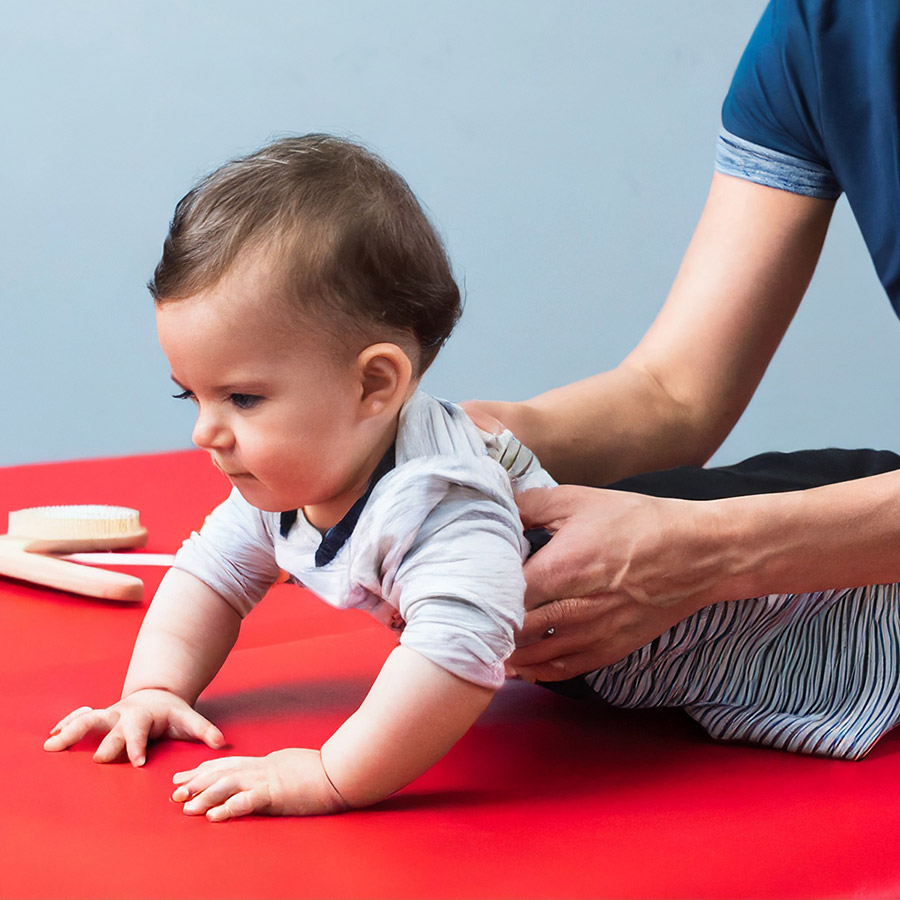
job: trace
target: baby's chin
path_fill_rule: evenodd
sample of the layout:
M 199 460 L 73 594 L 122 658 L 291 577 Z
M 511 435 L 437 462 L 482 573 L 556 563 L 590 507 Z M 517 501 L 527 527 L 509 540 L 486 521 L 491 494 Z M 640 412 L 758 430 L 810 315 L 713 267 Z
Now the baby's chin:
M 249 474 L 229 476 L 229 480 L 234 488 L 236 488 L 246 502 L 263 512 L 279 513 L 291 511 L 298 509 L 299 505 L 278 497 L 273 497 L 255 477 Z

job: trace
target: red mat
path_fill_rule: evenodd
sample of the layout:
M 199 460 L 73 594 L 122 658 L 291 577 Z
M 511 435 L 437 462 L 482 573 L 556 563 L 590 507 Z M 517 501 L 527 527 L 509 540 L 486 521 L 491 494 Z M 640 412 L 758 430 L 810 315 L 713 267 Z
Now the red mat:
M 94 601 L 0 579 L 3 799 L 0 820 L 0 898 L 549 898 L 900 897 L 900 735 L 889 735 L 861 764 L 805 758 L 770 750 L 714 743 L 679 711 L 624 711 L 585 705 L 528 685 L 512 682 L 497 696 L 489 711 L 440 764 L 395 797 L 369 810 L 332 818 L 279 820 L 260 817 L 218 825 L 186 816 L 169 800 L 171 775 L 215 754 L 202 746 L 174 742 L 156 745 L 144 770 L 92 764 L 89 745 L 58 755 L 40 748 L 52 723 L 79 704 L 105 705 L 116 698 L 144 608 Z M 256 755 L 284 746 L 318 746 L 356 706 L 394 642 L 391 634 L 361 614 L 332 610 L 296 588 L 279 586 L 248 619 L 235 652 L 200 704 L 230 740 L 230 753 Z M 138 507 L 150 532 L 149 551 L 171 552 L 228 489 L 200 452 L 0 469 L 0 525 L 7 510 L 47 503 L 110 503 Z M 150 595 L 161 571 L 143 569 Z

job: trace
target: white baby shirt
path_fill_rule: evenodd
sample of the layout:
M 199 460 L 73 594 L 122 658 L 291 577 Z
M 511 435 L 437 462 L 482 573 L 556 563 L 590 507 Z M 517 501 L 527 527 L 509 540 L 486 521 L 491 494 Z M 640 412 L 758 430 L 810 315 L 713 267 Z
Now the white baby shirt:
M 503 661 L 513 651 L 513 632 L 522 622 L 524 587 L 522 562 L 529 552 L 513 497 L 514 492 L 555 484 L 530 453 L 508 432 L 494 436 L 478 430 L 459 407 L 418 391 L 401 410 L 395 450 L 395 467 L 377 482 L 351 534 L 330 562 L 317 567 L 314 557 L 323 537 L 300 513 L 285 537 L 280 532 L 281 513 L 256 510 L 236 490 L 210 514 L 199 533 L 192 534 L 176 556 L 175 567 L 193 574 L 214 589 L 242 615 L 246 615 L 274 583 L 281 569 L 334 607 L 365 609 L 384 623 L 401 631 L 399 642 L 467 681 L 497 689 L 504 681 Z

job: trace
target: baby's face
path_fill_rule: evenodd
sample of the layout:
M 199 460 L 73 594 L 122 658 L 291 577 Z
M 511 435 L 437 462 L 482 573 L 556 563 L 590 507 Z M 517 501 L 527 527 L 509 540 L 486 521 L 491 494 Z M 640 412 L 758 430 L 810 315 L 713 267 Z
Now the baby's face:
M 208 451 L 213 461 L 249 503 L 262 510 L 281 511 L 302 508 L 315 526 L 326 529 L 337 522 L 363 491 L 384 450 L 358 406 L 360 389 L 355 361 L 339 362 L 340 355 L 329 351 L 333 338 L 294 326 L 285 327 L 284 316 L 276 313 L 266 295 L 265 280 L 255 265 L 237 267 L 212 288 L 186 299 L 166 302 L 157 308 L 158 335 L 181 395 L 197 404 L 198 414 L 192 437 L 195 444 Z

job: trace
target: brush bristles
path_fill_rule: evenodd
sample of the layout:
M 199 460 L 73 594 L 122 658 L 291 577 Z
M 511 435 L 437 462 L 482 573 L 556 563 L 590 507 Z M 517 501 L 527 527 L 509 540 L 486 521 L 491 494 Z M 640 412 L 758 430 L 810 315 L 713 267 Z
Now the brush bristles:
M 99 505 L 76 505 L 72 506 L 49 506 L 24 509 L 9 512 L 8 534 L 15 537 L 48 540 L 97 539 L 118 538 L 142 532 L 138 511 L 130 508 Z

